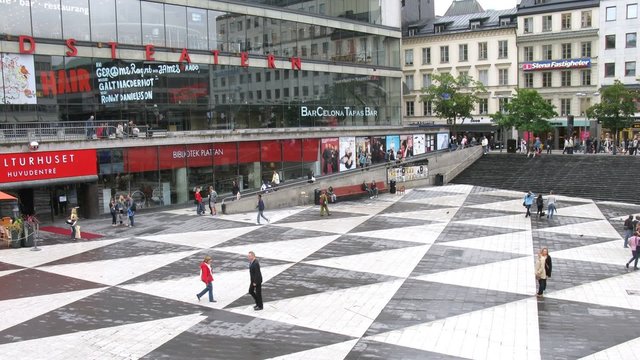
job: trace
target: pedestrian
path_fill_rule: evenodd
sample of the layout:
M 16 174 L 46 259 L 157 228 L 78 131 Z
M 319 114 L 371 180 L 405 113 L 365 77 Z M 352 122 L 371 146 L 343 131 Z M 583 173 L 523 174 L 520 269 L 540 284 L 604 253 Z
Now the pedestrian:
M 549 135 L 546 140 L 545 144 L 546 152 L 547 154 L 551 154 L 552 146 L 552 139 L 551 135 Z
M 137 206 L 135 202 L 132 197 L 129 194 L 127 197 L 127 204 L 128 208 L 127 209 L 127 213 L 129 221 L 128 227 L 134 227 L 134 220 L 135 214 L 137 210 Z
M 326 191 L 322 191 L 322 192 L 319 198 L 320 208 L 320 217 L 324 216 L 324 212 L 326 211 L 328 217 L 329 216 L 331 215 L 328 208 L 329 198 L 327 195 Z
M 109 206 L 110 212 L 112 219 L 112 225 L 113 227 L 117 226 L 117 203 L 115 199 L 116 198 L 111 198 L 111 200 Z
M 538 288 L 537 297 L 543 297 L 543 293 L 546 288 L 547 283 L 547 279 L 551 277 L 552 267 L 552 261 L 547 248 L 543 248 L 538 255 L 535 268 L 535 275 L 539 285 Z
M 537 210 L 537 214 L 539 218 L 544 216 L 544 210 L 543 212 L 544 205 L 544 201 L 542 195 L 543 194 L 539 194 L 536 199 Z
M 378 198 L 378 194 L 379 192 L 375 180 L 373 180 L 370 185 L 370 187 L 372 198 Z
M 631 259 L 626 263 L 626 268 L 629 268 L 630 263 L 634 260 L 634 270 L 638 270 L 638 261 L 640 257 L 640 234 L 637 232 L 635 232 L 634 235 L 629 238 L 628 244 L 631 249 L 632 255 Z
M 196 295 L 199 302 L 203 295 L 208 292 L 209 296 L 209 302 L 216 302 L 213 296 L 212 286 L 213 278 L 212 272 L 211 263 L 212 258 L 207 255 L 204 259 L 200 265 L 200 274 L 201 280 L 207 285 L 201 292 Z
M 234 180 L 232 183 L 232 195 L 238 200 L 239 200 L 241 196 L 240 191 L 240 189 L 236 181 Z
M 250 263 L 249 267 L 250 273 L 250 284 L 249 293 L 254 299 L 256 304 L 253 309 L 257 311 L 263 310 L 263 303 L 261 291 L 262 277 L 259 263 L 253 251 L 248 252 L 248 258 Z
M 280 178 L 278 172 L 275 170 L 273 170 L 272 180 L 271 181 L 271 185 L 274 189 L 275 192 L 280 183 Z
M 628 246 L 628 241 L 629 237 L 631 237 L 634 232 L 634 223 L 633 225 L 634 220 L 633 215 L 629 215 L 629 217 L 625 220 L 623 225 L 624 229 L 624 247 L 627 248 Z
M 555 196 L 553 191 L 550 191 L 550 193 L 547 199 L 547 217 L 548 219 L 552 219 L 555 212 L 557 212 L 556 205 L 557 201 L 556 196 Z
M 80 237 L 77 231 L 78 229 L 78 224 L 77 208 L 72 208 L 70 218 L 65 222 L 70 225 L 71 233 L 71 238 L 72 240 L 79 239 Z
M 194 196 L 195 198 L 194 202 L 196 206 L 197 215 L 204 215 L 203 201 L 201 193 L 201 189 L 200 187 L 196 187 Z
M 263 218 L 269 223 L 270 221 L 269 219 L 265 217 L 263 213 L 265 209 L 265 205 L 263 200 L 262 199 L 262 195 L 260 194 L 258 194 L 258 200 L 256 208 L 258 209 L 257 220 L 257 224 L 260 224 L 260 220 L 261 216 Z
M 487 140 L 486 136 L 483 136 L 482 140 L 481 138 L 481 145 L 483 150 L 483 154 L 486 155 L 488 154 L 488 138 Z
M 123 220 L 124 220 L 125 210 L 126 209 L 124 196 L 120 195 L 118 199 L 117 205 L 118 217 L 119 225 L 122 226 L 124 225 Z
M 209 186 L 209 190 L 208 203 L 211 215 L 217 215 L 216 203 L 218 194 L 217 193 L 213 187 L 214 186 Z
M 531 216 L 530 209 L 533 204 L 535 199 L 535 195 L 530 191 L 528 191 L 524 198 L 523 205 L 526 209 L 526 213 L 525 217 L 527 217 Z

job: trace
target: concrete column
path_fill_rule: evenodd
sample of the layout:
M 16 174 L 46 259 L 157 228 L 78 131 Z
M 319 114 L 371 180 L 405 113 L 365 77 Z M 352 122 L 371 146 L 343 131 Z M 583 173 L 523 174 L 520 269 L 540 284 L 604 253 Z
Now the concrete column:
M 189 200 L 189 193 L 187 172 L 187 168 L 179 168 L 175 170 L 177 202 L 178 204 L 187 203 Z

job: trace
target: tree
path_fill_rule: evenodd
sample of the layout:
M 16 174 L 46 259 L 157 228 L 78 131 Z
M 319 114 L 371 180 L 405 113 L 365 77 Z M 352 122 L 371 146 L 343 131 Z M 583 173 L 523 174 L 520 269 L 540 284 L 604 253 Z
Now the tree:
M 547 119 L 557 116 L 553 105 L 549 104 L 536 90 L 530 89 L 517 89 L 514 97 L 505 106 L 505 111 L 492 115 L 493 120 L 501 126 L 506 127 L 514 127 L 519 130 L 529 131 L 539 135 L 540 134 L 550 130 L 552 128 Z
M 614 155 L 616 152 L 618 130 L 630 127 L 634 121 L 634 116 L 636 109 L 635 101 L 636 93 L 628 89 L 617 79 L 613 85 L 605 87 L 600 89 L 601 99 L 600 103 L 594 105 L 587 109 L 586 113 L 589 118 L 594 118 L 606 128 L 615 130 L 614 137 Z
M 432 102 L 433 110 L 437 117 L 446 119 L 448 124 L 452 124 L 452 133 L 456 134 L 457 119 L 471 118 L 471 113 L 479 99 L 478 95 L 485 92 L 484 86 L 479 81 L 474 81 L 472 77 L 460 74 L 457 78 L 449 73 L 441 73 L 433 76 L 431 86 L 422 89 L 423 94 L 421 98 L 422 102 Z

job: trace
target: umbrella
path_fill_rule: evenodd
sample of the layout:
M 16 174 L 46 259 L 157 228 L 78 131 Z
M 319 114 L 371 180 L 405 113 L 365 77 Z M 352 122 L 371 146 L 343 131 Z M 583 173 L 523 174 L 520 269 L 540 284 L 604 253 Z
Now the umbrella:
M 8 201 L 17 200 L 17 198 L 6 193 L 0 191 L 0 201 Z

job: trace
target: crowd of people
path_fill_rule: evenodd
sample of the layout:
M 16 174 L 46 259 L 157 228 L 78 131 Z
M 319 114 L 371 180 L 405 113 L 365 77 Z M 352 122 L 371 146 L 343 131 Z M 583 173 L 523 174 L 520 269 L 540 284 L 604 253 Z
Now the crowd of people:
M 135 227 L 135 216 L 137 209 L 137 204 L 133 199 L 130 194 L 126 195 L 121 195 L 118 197 L 113 197 L 110 202 L 109 206 L 112 219 L 112 226 L 120 226 Z
M 623 139 L 616 143 L 608 134 L 600 140 L 593 137 L 587 137 L 581 140 L 577 136 L 566 137 L 562 143 L 562 154 L 583 153 L 581 154 L 616 153 L 626 155 L 638 155 L 640 146 L 640 136 L 636 135 L 631 139 Z M 540 156 L 545 150 L 547 154 L 551 154 L 554 142 L 552 137 L 548 136 L 543 143 L 540 137 L 536 137 L 530 142 L 522 138 L 517 151 L 530 157 Z

